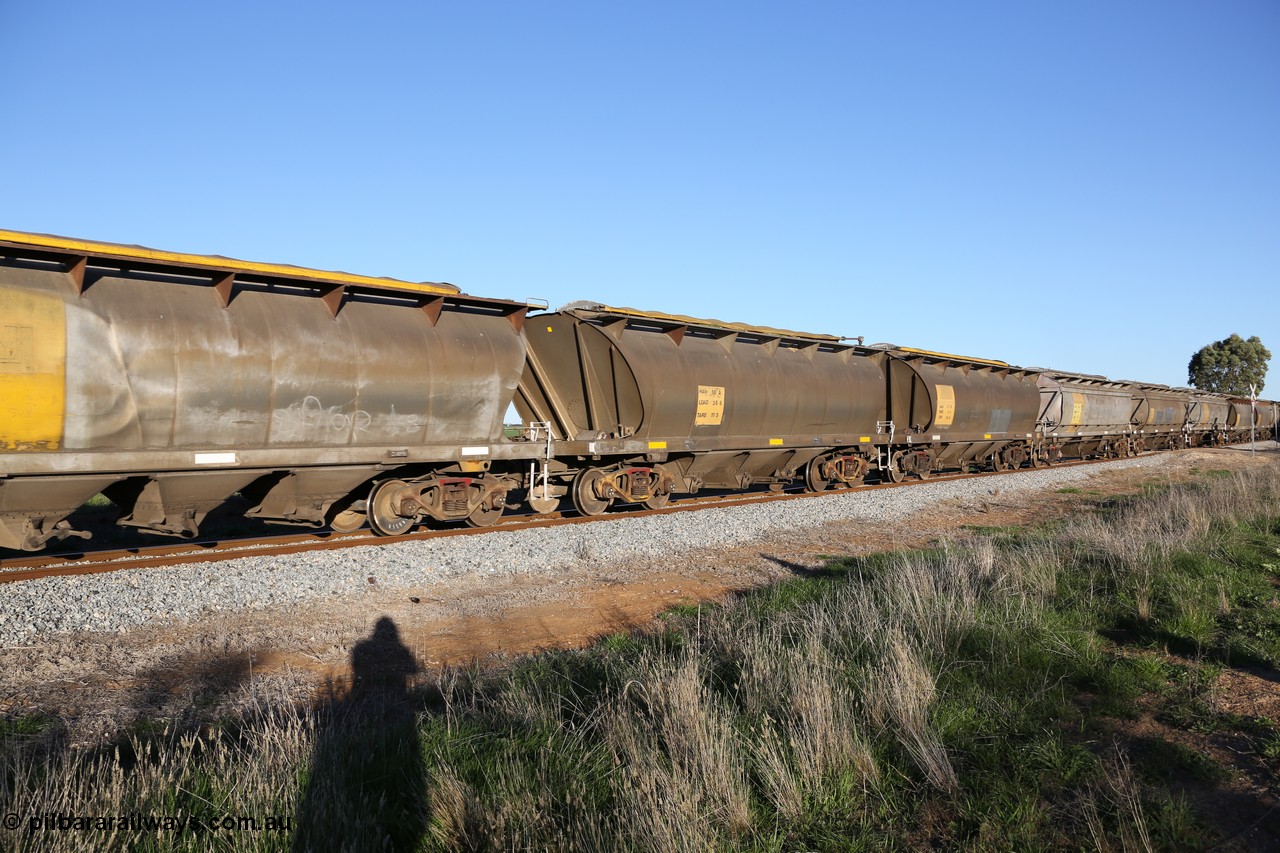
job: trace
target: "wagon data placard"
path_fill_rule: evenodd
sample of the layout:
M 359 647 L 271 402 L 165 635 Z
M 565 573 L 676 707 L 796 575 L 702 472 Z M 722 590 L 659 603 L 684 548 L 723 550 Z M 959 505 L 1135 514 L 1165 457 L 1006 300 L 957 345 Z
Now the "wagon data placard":
M 722 422 L 725 404 L 725 390 L 723 386 L 711 386 L 699 385 L 695 421 L 695 426 L 705 426 L 720 425 Z

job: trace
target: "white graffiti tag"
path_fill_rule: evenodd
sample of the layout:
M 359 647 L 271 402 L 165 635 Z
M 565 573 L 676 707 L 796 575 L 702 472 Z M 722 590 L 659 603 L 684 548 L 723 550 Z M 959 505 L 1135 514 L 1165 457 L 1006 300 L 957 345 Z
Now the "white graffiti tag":
M 396 412 L 395 405 L 392 404 L 390 414 L 382 418 L 381 430 L 389 436 L 395 436 L 414 435 L 421 432 L 426 424 L 423 416 L 416 414 L 400 414 Z
M 271 442 L 304 442 L 337 443 L 360 438 L 362 433 L 367 431 L 372 419 L 368 412 L 358 409 L 347 412 L 340 406 L 325 407 L 316 396 L 307 396 L 302 400 L 273 411 L 271 430 Z

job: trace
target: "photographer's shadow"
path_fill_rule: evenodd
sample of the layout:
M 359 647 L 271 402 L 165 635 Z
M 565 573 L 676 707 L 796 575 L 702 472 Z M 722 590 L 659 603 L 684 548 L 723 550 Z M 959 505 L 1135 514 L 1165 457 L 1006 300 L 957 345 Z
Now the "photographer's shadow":
M 416 850 L 428 822 L 426 779 L 414 698 L 408 686 L 420 669 L 412 653 L 401 641 L 395 621 L 385 615 L 378 620 L 370 636 L 353 647 L 351 654 L 352 682 L 345 694 L 330 682 L 328 699 L 317 710 L 311 766 L 293 828 L 294 853 L 377 849 Z

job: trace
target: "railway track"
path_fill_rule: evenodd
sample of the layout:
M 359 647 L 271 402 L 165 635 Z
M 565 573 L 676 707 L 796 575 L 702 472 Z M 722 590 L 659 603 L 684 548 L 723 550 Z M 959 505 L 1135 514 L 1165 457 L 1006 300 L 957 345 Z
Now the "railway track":
M 571 512 L 522 517 L 516 514 L 494 526 L 482 528 L 419 529 L 396 537 L 377 536 L 367 529 L 346 533 L 327 531 L 264 537 L 211 540 L 122 549 L 87 550 L 80 552 L 0 559 L 0 584 L 50 577 L 84 575 L 143 568 L 158 568 L 252 557 L 275 556 L 367 546 L 381 546 L 446 537 L 480 535 L 497 531 L 513 531 L 696 511 L 706 509 L 826 497 L 834 495 L 923 486 L 946 481 L 998 476 L 1009 473 L 1027 473 L 1038 469 L 1025 468 L 1013 471 L 936 475 L 924 480 L 908 480 L 898 483 L 886 482 L 818 492 L 768 492 L 722 496 L 695 496 L 672 501 L 669 506 L 658 509 L 637 508 L 610 512 L 602 516 L 587 517 Z M 1058 463 L 1054 468 L 1105 464 L 1108 460 L 1078 460 Z

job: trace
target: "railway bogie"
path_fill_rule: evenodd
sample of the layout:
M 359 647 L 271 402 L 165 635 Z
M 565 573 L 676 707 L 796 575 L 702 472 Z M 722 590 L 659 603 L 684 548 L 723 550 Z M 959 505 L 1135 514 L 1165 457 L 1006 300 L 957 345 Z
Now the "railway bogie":
M 433 473 L 412 479 L 383 479 L 374 484 L 363 506 L 372 529 L 379 535 L 394 536 L 406 533 L 420 522 L 428 518 L 442 522 L 464 521 L 471 526 L 486 527 L 498 522 L 507 506 L 507 494 L 513 484 L 502 477 L 485 474 L 479 475 Z

